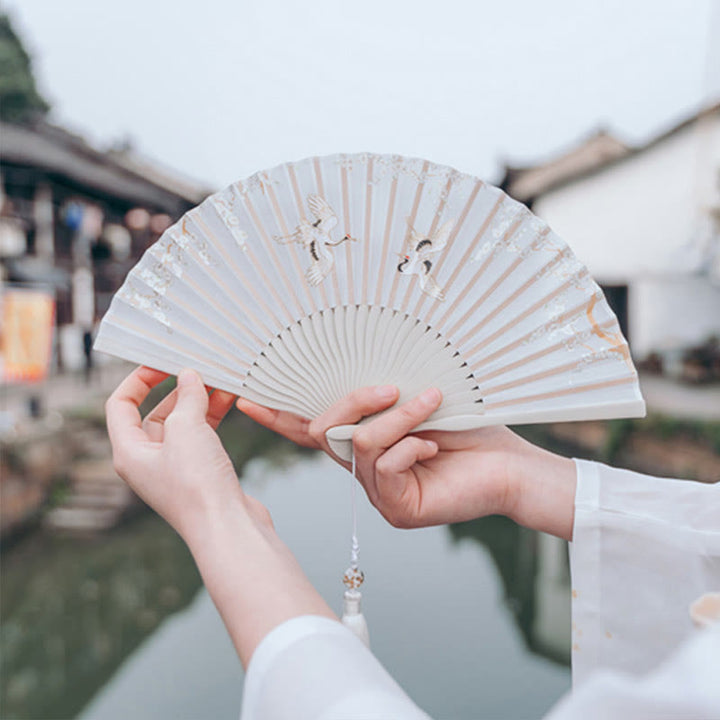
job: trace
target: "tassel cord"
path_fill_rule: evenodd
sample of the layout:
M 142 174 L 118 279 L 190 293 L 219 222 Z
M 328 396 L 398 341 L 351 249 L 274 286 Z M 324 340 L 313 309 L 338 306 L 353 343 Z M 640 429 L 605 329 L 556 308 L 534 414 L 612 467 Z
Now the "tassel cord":
M 351 559 L 351 566 L 354 570 L 358 570 L 359 544 L 357 534 L 357 514 L 356 491 L 356 458 L 353 451 L 352 460 L 351 498 L 352 526 Z

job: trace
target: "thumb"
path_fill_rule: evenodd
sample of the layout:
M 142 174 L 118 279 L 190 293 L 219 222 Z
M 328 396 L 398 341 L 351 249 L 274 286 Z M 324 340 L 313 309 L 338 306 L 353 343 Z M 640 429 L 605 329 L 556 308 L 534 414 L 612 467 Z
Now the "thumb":
M 208 409 L 208 395 L 204 385 L 198 373 L 189 369 L 185 369 L 178 375 L 177 386 L 177 401 L 173 414 L 182 415 L 193 421 L 205 422 Z

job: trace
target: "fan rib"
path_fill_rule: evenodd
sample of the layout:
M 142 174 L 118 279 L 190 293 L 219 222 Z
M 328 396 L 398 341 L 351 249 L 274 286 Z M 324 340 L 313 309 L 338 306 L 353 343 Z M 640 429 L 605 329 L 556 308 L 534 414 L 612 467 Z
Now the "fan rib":
M 362 314 L 363 322 L 361 326 L 356 329 L 356 335 L 358 338 L 358 360 L 356 364 L 356 374 L 353 381 L 354 388 L 362 387 L 368 384 L 366 379 L 371 360 L 373 357 L 373 345 L 374 329 L 377 318 L 378 310 L 378 306 L 365 306 L 358 309 Z
M 317 192 L 322 198 L 326 199 L 324 184 L 321 167 L 320 166 L 320 159 L 315 156 L 312 160 L 316 181 Z M 337 267 L 335 262 L 333 262 L 331 271 L 333 288 L 335 295 L 335 305 L 341 304 L 342 302 L 337 273 Z
M 260 294 L 257 293 L 253 284 L 249 283 L 244 287 L 251 296 L 274 321 L 277 328 L 270 330 L 268 334 L 273 335 L 286 324 L 268 305 Z M 256 273 L 265 281 L 266 287 L 273 287 L 263 267 L 261 262 L 257 257 L 248 243 L 247 250 L 247 255 Z M 251 222 L 253 222 L 247 211 L 243 198 L 244 194 L 239 183 L 232 186 L 232 191 L 239 203 L 245 208 L 245 212 Z M 277 300 L 277 294 L 272 292 L 273 298 Z M 234 262 L 233 266 L 236 270 L 240 270 Z M 240 273 L 241 278 L 245 273 Z M 260 320 L 259 324 L 264 325 Z
M 529 396 L 515 398 L 494 402 L 490 402 L 486 404 L 486 410 L 494 410 L 498 408 L 505 407 L 522 403 L 526 403 L 552 399 L 568 395 L 598 390 L 617 386 L 625 384 L 630 384 L 636 382 L 636 376 L 632 375 L 628 375 L 620 378 L 616 378 L 583 385 L 579 385 Z
M 587 330 L 581 334 L 577 335 L 573 338 L 567 338 L 536 352 L 523 357 L 512 363 L 503 366 L 482 376 L 475 376 L 476 382 L 480 384 L 486 382 L 529 363 L 542 358 L 567 346 L 569 342 L 573 342 L 581 344 L 581 340 L 589 340 L 594 331 Z M 610 319 L 597 326 L 601 329 L 609 329 L 613 327 L 617 327 L 617 323 L 615 319 Z M 526 340 L 538 331 L 534 331 L 525 336 Z
M 554 326 L 560 327 L 571 321 L 579 315 L 586 311 L 589 305 L 586 297 L 582 302 L 556 318 L 550 320 L 539 328 L 534 328 L 530 331 L 521 337 L 499 349 L 490 355 L 483 358 L 477 362 L 472 367 L 473 373 L 483 366 L 516 349 L 528 341 L 541 330 L 546 333 Z
M 563 259 L 563 255 L 559 254 L 554 257 L 550 261 L 518 288 L 507 298 L 486 315 L 470 330 L 465 335 L 459 343 L 461 345 L 468 341 L 473 334 L 477 332 L 504 310 L 513 302 L 536 283 L 538 278 L 542 276 L 548 272 Z M 547 232 L 543 232 L 534 242 L 532 248 L 536 250 L 536 244 L 542 241 L 549 231 L 548 227 Z
M 332 336 L 328 334 L 327 321 L 328 314 L 331 310 L 323 310 L 317 315 L 312 316 L 315 328 L 322 351 L 325 356 L 324 367 L 328 367 L 330 371 L 330 383 L 334 396 L 338 398 L 342 398 L 342 379 L 339 374 L 340 372 L 340 364 L 336 355 L 332 341 Z
M 316 380 L 316 384 L 322 397 L 327 398 L 331 396 L 327 394 L 332 387 L 328 377 L 328 371 L 325 364 L 325 357 L 315 342 L 311 342 L 312 338 L 308 332 L 307 326 L 312 324 L 308 317 L 288 328 L 288 335 L 287 344 L 294 343 L 300 350 L 300 359 L 305 361 L 305 367 L 312 369 L 313 376 Z
M 414 225 L 417 213 L 424 189 L 427 172 L 429 164 L 426 160 L 423 164 L 417 186 L 414 201 L 410 215 L 407 221 L 407 225 L 401 249 L 406 247 L 410 236 L 410 227 Z M 394 305 L 400 273 L 394 273 L 390 294 L 387 305 L 392 308 Z
M 164 348 L 170 348 L 181 356 L 187 357 L 192 360 L 207 365 L 207 362 L 200 356 L 180 347 L 168 337 L 165 337 L 161 345 Z M 130 322 L 116 316 L 113 323 L 118 327 L 123 327 L 128 331 L 138 336 L 144 337 L 149 341 L 154 344 L 160 345 L 155 337 L 148 337 L 146 333 Z M 177 332 L 177 334 L 188 338 L 199 345 L 204 348 L 209 346 L 208 342 L 203 338 L 199 338 L 192 332 L 187 331 L 185 332 Z M 237 369 L 218 362 L 217 367 L 225 371 L 231 375 L 238 375 Z M 245 371 L 249 368 L 249 364 L 236 358 L 231 358 L 232 362 Z M 225 352 L 219 349 L 215 348 L 211 345 L 220 355 L 226 356 Z M 162 368 L 155 368 L 161 371 Z
M 505 197 L 501 194 L 498 198 L 478 231 L 460 260 L 456 265 L 451 275 L 444 284 L 447 287 L 452 286 L 458 275 L 465 266 L 475 250 L 475 246 L 484 235 L 502 205 Z M 436 299 L 429 309 L 426 318 L 428 323 L 440 305 L 440 301 Z M 454 306 L 462 299 L 462 293 L 457 296 Z M 442 323 L 437 324 L 442 328 Z
M 362 347 L 360 338 L 364 335 L 368 308 L 366 304 L 355 307 L 356 312 L 352 316 L 349 308 L 344 308 L 344 316 L 345 334 L 350 350 L 350 359 L 351 357 L 350 369 L 347 375 L 349 387 L 348 393 L 360 386 L 358 383 L 358 377 L 360 370 L 360 364 L 362 360 L 360 351 Z
M 341 189 L 342 193 L 343 225 L 340 230 L 341 234 L 344 228 L 345 234 L 350 234 L 351 220 L 348 186 L 348 173 L 346 165 L 344 163 L 341 167 Z M 346 273 L 346 284 L 345 288 L 347 295 L 347 304 L 355 303 L 354 276 L 352 262 L 351 246 L 350 242 L 345 242 L 345 249 Z
M 472 191 L 449 237 L 444 251 L 435 262 L 434 266 L 436 278 L 438 277 L 443 264 L 450 251 L 454 241 L 462 227 L 481 188 L 485 187 L 485 183 L 480 180 L 476 180 Z M 413 312 L 414 317 L 420 317 L 421 311 L 424 304 L 428 297 L 426 294 L 421 294 Z
M 270 200 L 273 212 L 273 216 L 280 231 L 284 237 L 290 237 L 291 234 L 279 204 L 276 193 L 271 183 L 268 182 L 267 193 Z M 295 271 L 298 277 L 303 277 L 303 272 L 298 255 L 295 242 L 289 243 L 291 257 Z M 308 283 L 301 283 L 307 297 L 310 306 L 311 312 L 317 310 L 317 307 L 311 292 Z
M 302 306 L 296 293 L 293 285 L 288 278 L 276 252 L 272 242 L 261 222 L 253 203 L 246 193 L 243 197 L 243 201 L 246 208 L 258 233 L 264 241 L 264 247 L 277 271 L 281 275 L 299 314 L 303 314 Z M 266 288 L 273 296 L 281 307 L 290 323 L 295 319 L 292 314 L 277 293 L 272 282 L 268 278 L 263 269 L 259 268 L 263 279 L 266 284 Z
M 390 195 L 384 233 L 383 246 L 381 256 L 381 263 L 378 277 L 381 280 L 377 283 L 375 299 L 375 305 L 380 307 L 382 296 L 383 285 L 382 278 L 384 277 L 387 258 L 389 251 L 390 237 L 394 214 L 398 182 L 397 173 L 393 178 L 390 190 Z
M 467 352 L 467 356 L 471 357 L 516 325 L 521 322 L 569 288 L 570 286 L 588 273 L 587 268 L 583 269 L 570 278 L 564 283 L 546 295 L 524 311 L 507 322 L 506 324 L 483 339 Z M 580 308 L 583 309 L 587 306 L 587 300 L 584 300 Z
M 318 380 L 319 373 L 310 374 L 308 379 L 308 374 L 302 373 L 303 365 L 301 361 L 305 360 L 307 367 L 317 367 L 317 363 L 308 362 L 308 357 L 293 329 L 298 328 L 297 324 L 287 327 L 283 332 L 270 342 L 263 352 L 269 363 L 275 365 L 287 377 L 291 387 L 299 386 L 304 388 L 309 399 L 314 393 L 318 394 L 325 402 L 329 402 L 329 397 L 325 393 L 324 382 Z M 256 365 L 266 365 L 260 358 L 255 358 Z
M 238 329 L 244 329 L 234 321 L 235 319 L 227 315 L 225 308 L 214 301 L 214 299 L 206 295 L 198 285 L 196 281 L 188 277 L 184 277 L 184 286 L 191 288 L 198 299 L 211 307 L 222 317 L 237 325 Z M 135 280 L 143 285 L 150 293 L 159 298 L 175 297 L 175 293 L 173 293 L 172 282 L 166 291 L 161 293 L 147 283 L 139 273 Z M 173 301 L 191 316 L 195 314 L 196 308 L 190 309 L 185 302 L 178 298 Z M 155 277 L 159 277 L 151 268 L 144 268 L 148 256 L 144 256 L 139 267 L 142 267 Z M 204 273 L 210 276 L 213 280 L 222 284 L 221 279 L 216 277 L 215 273 L 203 270 Z M 249 347 L 245 346 L 245 349 L 252 355 L 252 351 Z M 200 264 L 196 264 L 197 269 L 201 268 Z M 177 276 L 173 275 L 173 281 Z
M 374 346 L 372 355 L 369 375 L 373 378 L 373 384 L 375 384 L 374 378 L 388 378 L 388 365 L 393 363 L 396 358 L 394 343 L 400 333 L 396 331 L 393 322 L 398 312 L 388 308 L 379 308 L 378 310 L 373 341 Z
M 234 299 L 250 318 L 271 335 L 274 331 L 270 328 L 252 312 L 232 288 L 212 269 L 201 270 L 206 274 L 225 291 L 229 297 Z M 198 296 L 204 299 L 223 315 L 227 315 L 225 309 L 215 302 L 214 298 L 209 297 L 192 279 L 188 278 L 184 282 L 194 289 Z M 280 324 L 278 319 L 263 300 L 250 287 L 250 293 L 257 302 Z M 224 249 L 218 247 L 221 257 L 237 272 L 241 272 L 236 264 L 226 253 Z M 257 336 L 251 328 L 237 325 L 250 334 L 261 346 L 264 342 Z M 203 219 L 198 217 L 195 224 L 204 226 L 206 232 L 210 231 Z M 196 263 L 197 267 L 203 269 L 200 264 Z
M 204 207 L 211 205 L 224 228 L 229 232 L 233 242 L 233 247 L 239 247 L 243 250 L 247 248 L 247 235 L 241 227 L 240 220 L 225 196 L 229 193 L 233 196 L 232 188 L 226 188 L 224 191 L 208 197 Z
M 368 159 L 366 168 L 365 191 L 365 210 L 363 234 L 363 252 L 362 275 L 362 287 L 361 304 L 366 305 L 368 301 L 369 264 L 370 248 L 370 235 L 372 219 L 372 211 L 373 189 L 372 183 L 374 162 L 372 154 Z
M 245 330 L 244 326 L 239 325 L 233 317 L 227 314 L 224 308 L 202 293 L 197 291 L 196 283 L 190 279 L 186 279 L 186 286 L 192 287 L 196 292 L 197 298 L 201 301 L 209 305 L 224 319 L 241 331 Z M 185 312 L 192 318 L 197 313 L 197 306 L 190 306 L 185 301 L 178 297 L 173 297 L 174 304 Z M 202 320 L 205 327 L 210 327 L 217 337 L 224 338 L 227 331 L 217 326 L 212 320 L 204 316 Z M 255 351 L 250 347 L 243 340 L 237 339 L 237 343 L 242 349 L 246 351 L 249 357 L 252 357 Z M 156 292 L 144 282 L 142 278 L 136 277 L 136 281 L 143 284 L 151 292 Z M 178 328 L 173 326 L 172 330 L 183 335 L 183 328 Z M 132 306 L 124 297 L 119 298 L 124 302 Z M 166 298 L 170 295 L 166 294 L 165 296 L 160 296 Z
M 566 363 L 538 372 L 489 388 L 483 388 L 483 395 L 488 396 L 497 394 L 501 392 L 519 387 L 569 371 L 580 370 L 583 366 L 587 366 L 597 362 L 602 362 L 611 359 L 611 354 L 612 350 L 606 348 L 601 350 L 592 352 Z
M 249 359 L 244 359 L 239 354 L 235 354 L 221 345 L 208 339 L 206 340 L 196 333 L 185 328 L 167 328 L 165 340 L 161 343 L 163 347 L 170 346 L 175 346 L 177 352 L 177 343 L 171 343 L 167 335 L 173 335 L 177 338 L 187 338 L 201 347 L 211 349 L 216 355 L 225 359 L 231 365 L 222 367 L 229 371 L 232 366 L 232 373 L 238 373 L 237 368 L 244 372 L 250 365 Z M 135 333 L 142 335 L 152 340 L 154 336 L 148 336 L 146 331 L 141 324 L 133 323 L 131 316 L 126 322 L 126 328 L 133 326 Z M 238 340 L 239 352 L 245 352 L 247 358 L 251 358 L 254 353 Z M 219 333 L 217 328 L 204 323 L 203 329 L 212 327 L 213 334 L 222 340 L 226 340 L 225 336 Z M 123 298 L 119 298 L 121 302 L 126 302 Z M 141 318 L 147 317 L 141 314 Z
M 275 386 L 251 375 L 244 386 L 248 390 L 260 396 L 256 400 L 247 392 L 240 392 L 241 395 L 256 402 L 270 406 L 276 409 L 289 411 L 302 417 L 306 417 L 308 413 L 308 405 L 313 403 L 308 403 L 305 398 L 298 400 L 284 393 L 278 392 Z M 261 391 L 252 386 L 260 386 Z
M 520 254 L 506 270 L 502 273 L 485 293 L 481 297 L 455 324 L 452 329 L 448 331 L 448 335 L 451 336 L 462 327 L 462 326 L 477 310 L 498 287 L 522 264 L 525 259 L 524 255 Z M 503 301 L 492 311 L 483 317 L 477 325 L 466 333 L 458 342 L 459 345 L 464 345 L 473 335 L 474 329 L 478 330 L 486 324 L 522 293 L 523 288 L 529 287 L 529 283 L 526 282 L 521 288 Z M 532 249 L 536 249 L 538 245 L 549 231 L 548 228 L 547 232 L 543 232 L 532 244 Z
M 401 315 L 398 311 L 392 311 L 393 313 L 387 324 L 385 333 L 390 335 L 387 345 L 388 349 L 386 355 L 387 361 L 384 365 L 384 370 L 389 377 L 413 374 L 412 362 L 417 358 L 417 352 L 413 345 L 408 344 L 408 339 L 413 333 L 417 327 L 419 321 L 402 322 Z M 411 350 L 406 356 L 398 350 L 407 346 Z M 409 320 L 409 316 L 405 315 L 405 320 Z
M 429 342 L 421 342 L 427 332 L 430 332 L 425 324 L 415 320 L 415 326 L 412 328 L 409 336 L 413 343 L 414 352 L 411 352 L 408 357 L 404 359 L 402 368 L 397 368 L 411 377 L 422 376 L 422 368 L 430 362 L 432 362 L 434 356 L 438 353 L 439 347 L 446 346 L 446 343 L 440 338 L 441 345 L 438 347 L 437 337 Z M 458 366 L 462 362 L 458 361 Z
M 254 313 L 240 297 L 237 293 L 227 286 L 229 285 L 220 280 L 221 285 L 230 296 L 234 298 L 243 311 L 252 321 L 269 335 L 272 335 L 275 331 L 268 326 L 262 318 L 257 317 Z M 243 277 L 244 273 L 232 257 L 218 244 L 218 251 L 228 265 L 234 270 L 238 277 Z M 269 316 L 274 318 L 276 323 L 282 327 L 280 321 L 264 301 L 255 294 L 252 288 L 243 287 L 252 297 L 265 311 Z M 250 246 L 246 245 L 244 253 L 248 256 L 251 265 L 257 270 L 257 262 Z M 248 326 L 243 326 L 243 329 L 256 340 L 258 344 L 262 345 L 264 341 L 256 335 L 253 329 Z M 210 206 L 217 212 L 217 210 L 214 205 Z M 224 221 L 221 215 L 220 219 Z
M 271 386 L 276 393 L 300 402 L 304 401 L 309 405 L 314 403 L 314 398 L 300 388 L 294 378 L 286 373 L 283 368 L 276 363 L 268 353 L 263 353 L 249 370 L 245 378 L 245 382 L 248 387 L 252 387 L 252 383 L 260 382 L 267 386 Z M 264 359 L 267 359 L 269 367 L 265 367 Z
M 307 362 L 307 368 L 311 369 L 317 381 L 318 387 L 322 388 L 323 396 L 332 391 L 332 385 L 327 360 L 327 354 L 322 347 L 318 337 L 308 329 L 313 327 L 312 317 L 317 318 L 323 310 L 321 310 L 311 316 L 305 317 L 296 324 L 291 326 L 289 331 L 291 337 L 297 345 L 303 348 L 303 354 Z
M 302 221 L 306 221 L 307 217 L 304 208 L 302 197 L 294 167 L 294 164 L 290 163 L 287 166 L 287 171 L 290 178 L 294 198 L 298 214 Z M 318 286 L 322 301 L 322 305 L 326 308 L 329 304 L 326 289 L 324 283 L 320 283 Z
M 379 335 L 378 326 L 383 313 L 384 309 L 378 305 L 373 305 L 369 311 L 366 332 L 366 338 L 364 360 L 364 369 L 363 381 L 356 386 L 361 387 L 370 383 L 365 378 L 372 378 L 379 353 L 378 350 Z
M 470 316 L 474 314 L 477 310 L 498 287 L 522 264 L 525 259 L 524 254 L 520 253 L 511 264 L 494 282 L 486 291 L 466 312 L 447 333 L 451 337 L 465 323 Z M 537 245 L 549 231 L 549 227 L 547 231 L 543 231 L 537 239 L 532 243 L 531 247 L 535 249 Z M 466 333 L 458 344 L 463 345 L 472 334 Z M 484 324 L 487 320 L 487 315 L 481 322 Z M 499 307 L 501 310 L 503 306 L 502 302 Z
M 141 346 L 131 346 L 123 339 L 113 339 L 105 335 L 102 339 L 101 346 L 97 348 L 102 352 L 111 354 L 137 364 L 145 365 L 154 369 L 171 374 L 176 374 L 189 365 L 188 356 L 183 353 L 181 361 L 169 359 L 166 349 L 149 341 Z M 192 366 L 200 373 L 209 386 L 237 394 L 241 387 L 238 382 L 238 376 L 235 372 L 229 380 L 227 374 L 223 376 L 214 374 L 217 369 L 210 367 L 200 359 L 195 359 Z
M 351 375 L 353 352 L 350 346 L 351 340 L 347 333 L 344 331 L 345 327 L 344 322 L 348 308 L 346 306 L 338 308 L 333 308 L 332 313 L 335 337 L 335 341 L 339 349 L 342 359 L 343 379 L 342 390 L 343 396 L 347 395 L 352 389 L 349 382 Z
M 337 385 L 339 389 L 339 394 L 338 399 L 344 397 L 349 391 L 347 388 L 347 371 L 349 367 L 350 358 L 347 348 L 346 340 L 339 334 L 340 326 L 339 320 L 341 312 L 345 306 L 332 308 L 322 314 L 328 336 L 331 342 L 330 348 L 334 358 L 337 371 Z
M 263 352 L 247 373 L 245 383 L 249 388 L 254 383 L 261 383 L 272 388 L 274 392 L 299 403 L 306 403 L 309 411 L 321 411 L 322 407 L 314 394 L 308 391 L 308 385 L 304 382 L 305 390 L 297 383 L 297 375 L 292 368 L 287 367 L 283 368 L 284 363 L 278 364 L 276 360 L 280 357 L 275 348 L 268 348 L 268 352 Z
M 512 236 L 522 224 L 523 218 L 517 217 L 503 235 L 494 243 L 490 252 L 485 260 L 470 281 L 469 284 L 474 286 L 484 274 L 490 264 L 497 256 L 503 246 L 506 245 Z M 448 336 L 451 336 L 458 326 L 462 324 L 467 317 L 494 292 L 501 283 L 519 263 L 520 258 L 516 258 L 514 262 L 500 277 L 495 280 L 485 292 L 463 316 L 462 321 L 455 324 L 452 330 L 448 332 Z M 463 298 L 460 293 L 455 301 L 442 317 L 439 322 L 439 326 L 444 326 L 447 321 Z

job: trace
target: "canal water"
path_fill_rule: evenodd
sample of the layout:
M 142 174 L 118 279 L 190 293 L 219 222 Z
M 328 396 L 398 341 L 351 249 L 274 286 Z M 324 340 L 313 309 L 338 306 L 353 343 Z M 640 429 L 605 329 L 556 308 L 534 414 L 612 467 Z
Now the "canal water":
M 156 516 L 148 514 L 94 541 L 36 535 L 4 553 L 0 637 L 3 650 L 2 719 L 79 718 L 86 720 L 237 719 L 241 703 L 243 674 L 221 622 L 180 539 Z M 373 652 L 415 701 L 436 719 L 540 718 L 569 686 L 569 584 L 565 544 L 515 526 L 504 518 L 493 517 L 460 525 L 408 531 L 391 528 L 358 492 L 360 566 L 365 570 L 364 609 L 369 624 Z M 257 459 L 246 466 L 242 486 L 270 508 L 277 530 L 331 606 L 339 610 L 342 591 L 341 576 L 348 564 L 350 546 L 350 475 L 322 455 L 310 455 L 279 464 Z

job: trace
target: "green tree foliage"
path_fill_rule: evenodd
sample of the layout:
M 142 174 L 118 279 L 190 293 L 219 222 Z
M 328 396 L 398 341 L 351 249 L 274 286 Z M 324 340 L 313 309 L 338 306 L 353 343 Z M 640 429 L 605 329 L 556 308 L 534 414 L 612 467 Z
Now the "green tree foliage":
M 13 29 L 9 17 L 4 13 L 0 13 L 0 120 L 18 123 L 26 123 L 47 113 L 50 106 L 37 91 L 32 70 L 31 58 Z

